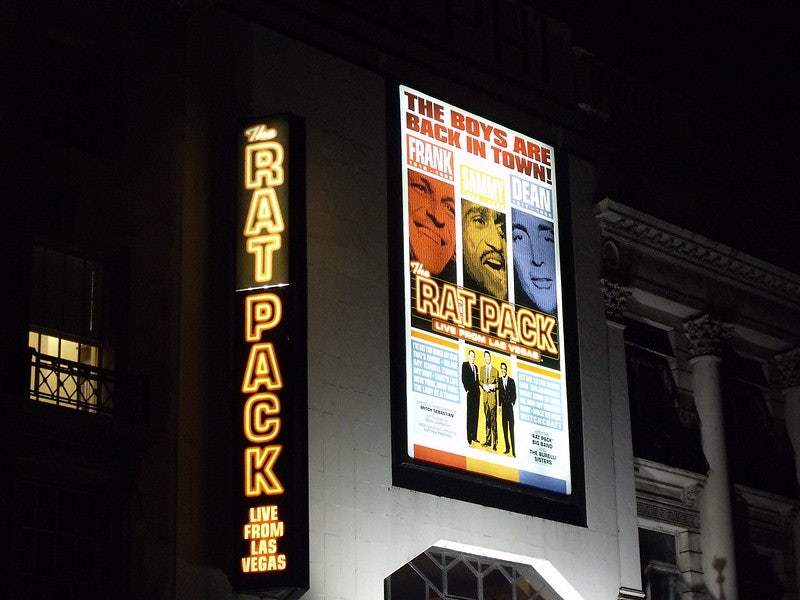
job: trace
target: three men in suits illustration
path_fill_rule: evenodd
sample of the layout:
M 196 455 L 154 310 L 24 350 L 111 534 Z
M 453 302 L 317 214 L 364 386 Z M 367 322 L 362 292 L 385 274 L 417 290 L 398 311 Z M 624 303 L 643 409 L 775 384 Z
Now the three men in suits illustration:
M 475 364 L 476 354 L 471 348 L 468 352 L 468 360 L 462 363 L 461 381 L 467 397 L 467 415 L 466 424 L 468 445 L 479 441 L 477 437 L 479 408 L 482 404 L 485 423 L 485 440 L 481 446 L 497 450 L 498 435 L 497 410 L 499 404 L 501 411 L 502 426 L 505 445 L 504 453 L 515 457 L 514 421 L 514 408 L 517 398 L 516 381 L 508 375 L 508 365 L 504 362 L 500 364 L 500 372 L 492 363 L 492 357 L 489 351 L 484 351 L 484 364 L 480 367 Z

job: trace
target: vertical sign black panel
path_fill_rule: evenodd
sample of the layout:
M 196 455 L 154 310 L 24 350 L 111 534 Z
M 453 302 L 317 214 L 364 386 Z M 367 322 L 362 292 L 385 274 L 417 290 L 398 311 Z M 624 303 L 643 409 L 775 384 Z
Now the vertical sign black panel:
M 237 543 L 232 578 L 237 591 L 288 599 L 300 598 L 309 586 L 308 521 L 307 375 L 306 321 L 304 145 L 303 123 L 295 117 L 280 115 L 247 122 L 239 129 L 238 194 L 237 208 L 234 341 L 237 361 L 236 400 L 236 460 L 238 476 L 234 490 L 236 511 L 235 522 Z

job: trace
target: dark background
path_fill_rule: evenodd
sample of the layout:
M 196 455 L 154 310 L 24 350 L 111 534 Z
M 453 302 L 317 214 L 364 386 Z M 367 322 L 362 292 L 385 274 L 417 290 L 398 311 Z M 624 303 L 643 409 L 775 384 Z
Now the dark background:
M 567 0 L 546 6 L 573 26 L 575 44 L 603 59 L 666 90 L 689 98 L 717 115 L 763 132 L 791 148 L 800 140 L 800 112 L 797 107 L 796 92 L 800 62 L 798 39 L 800 32 L 800 3 L 784 0 L 736 2 L 720 0 L 664 0 L 657 2 L 634 0 Z

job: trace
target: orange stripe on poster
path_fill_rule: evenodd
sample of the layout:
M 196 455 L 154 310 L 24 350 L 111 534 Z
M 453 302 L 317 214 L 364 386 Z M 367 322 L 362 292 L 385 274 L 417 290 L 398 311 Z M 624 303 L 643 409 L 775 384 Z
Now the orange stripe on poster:
M 490 476 L 500 479 L 519 483 L 519 470 L 515 468 L 507 467 L 486 461 L 469 458 L 461 455 L 434 449 L 424 446 L 414 445 L 414 458 L 428 462 Z
M 411 330 L 411 336 L 417 338 L 451 348 L 456 349 L 458 348 L 458 343 L 454 341 L 447 340 L 422 332 Z
M 562 377 L 561 373 L 553 371 L 526 363 L 521 362 L 517 364 L 519 369 L 543 375 L 556 379 L 561 379 Z
M 438 450 L 418 445 L 414 445 L 414 458 L 442 465 L 461 469 L 463 470 L 467 468 L 467 462 L 464 456 Z

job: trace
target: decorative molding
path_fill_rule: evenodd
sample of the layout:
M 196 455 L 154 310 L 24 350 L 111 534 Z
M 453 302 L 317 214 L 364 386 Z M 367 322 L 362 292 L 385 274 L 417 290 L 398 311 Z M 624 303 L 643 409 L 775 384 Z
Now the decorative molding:
M 684 325 L 684 329 L 689 342 L 689 353 L 694 358 L 709 355 L 720 356 L 725 342 L 731 335 L 733 331 L 732 327 L 726 325 L 721 321 L 710 318 L 707 314 L 697 319 L 688 321 Z
M 621 286 L 602 277 L 600 283 L 601 291 L 603 295 L 605 310 L 607 318 L 614 320 L 618 320 L 622 318 L 624 312 L 632 299 L 632 293 Z
M 636 472 L 637 512 L 638 517 L 688 530 L 699 531 L 700 525 L 698 506 L 698 495 L 705 485 L 705 477 L 699 474 L 667 466 L 660 463 L 639 458 L 634 458 Z
M 775 356 L 776 364 L 784 387 L 789 387 L 800 386 L 800 347 Z
M 705 485 L 701 483 L 697 483 L 697 484 L 689 486 L 686 491 L 685 499 L 688 506 L 695 509 L 699 508 L 698 501 L 700 492 L 704 489 Z
M 767 492 L 746 486 L 736 484 L 734 488 L 737 499 L 745 503 L 748 508 L 749 519 L 750 523 L 758 523 L 761 528 L 771 529 L 775 531 L 789 531 L 800 514 L 800 500 Z
M 637 516 L 647 518 L 664 523 L 678 526 L 684 528 L 698 530 L 700 526 L 699 514 L 695 511 L 689 509 L 685 509 L 641 498 L 637 498 Z
M 599 222 L 604 239 L 615 240 L 631 246 L 642 252 L 667 258 L 676 264 L 689 267 L 752 293 L 775 300 L 779 300 L 793 308 L 800 309 L 800 276 L 779 268 L 696 234 L 640 212 L 610 199 L 606 199 L 595 205 L 595 216 Z

